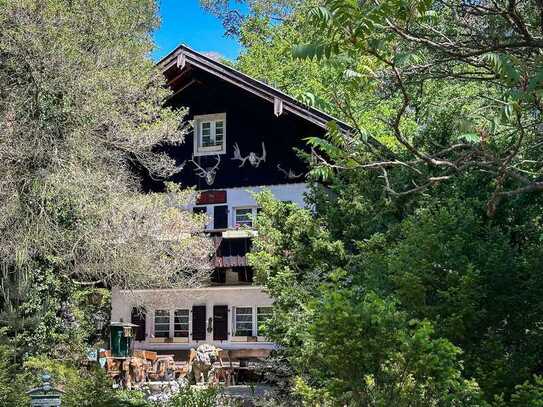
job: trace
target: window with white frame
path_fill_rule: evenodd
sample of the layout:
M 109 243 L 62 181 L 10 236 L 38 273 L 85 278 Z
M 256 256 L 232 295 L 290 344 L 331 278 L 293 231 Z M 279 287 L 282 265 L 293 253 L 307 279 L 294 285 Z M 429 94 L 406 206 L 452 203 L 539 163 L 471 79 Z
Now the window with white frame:
M 265 336 L 265 329 L 263 329 L 265 323 L 271 316 L 272 312 L 272 308 L 271 306 L 267 306 L 265 307 L 257 307 L 257 336 Z
M 170 314 L 169 310 L 155 310 L 154 325 L 154 336 L 157 338 L 168 338 L 170 335 Z
M 194 116 L 194 128 L 195 132 L 194 143 L 194 155 L 203 155 L 226 154 L 226 113 L 221 113 L 218 114 Z
M 234 208 L 234 226 L 237 227 L 245 226 L 248 227 L 252 227 L 257 211 L 257 207 L 244 207 L 242 208 Z
M 187 309 L 178 309 L 174 311 L 174 337 L 189 337 L 189 317 L 190 311 Z
M 253 336 L 253 312 L 252 307 L 236 307 L 234 315 L 234 325 L 235 329 L 234 336 Z

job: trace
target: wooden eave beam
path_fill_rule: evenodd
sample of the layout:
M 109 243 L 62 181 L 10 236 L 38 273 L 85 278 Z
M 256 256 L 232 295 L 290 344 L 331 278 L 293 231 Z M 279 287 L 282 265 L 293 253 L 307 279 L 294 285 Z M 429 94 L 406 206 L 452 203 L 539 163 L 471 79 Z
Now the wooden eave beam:
M 219 66 L 211 66 L 198 60 L 186 55 L 186 63 L 213 74 L 230 83 L 262 98 L 273 104 L 277 96 L 269 92 L 265 91 L 250 83 L 239 79 L 223 68 Z M 320 117 L 306 108 L 286 100 L 283 100 L 283 109 L 291 112 L 321 127 L 325 128 L 328 121 Z
M 231 68 L 225 66 L 219 62 L 210 60 L 204 56 L 184 46 L 180 46 L 161 61 L 164 72 L 174 66 L 184 71 L 188 66 L 193 66 L 203 70 L 216 76 L 223 80 L 241 88 L 266 100 L 274 105 L 274 112 L 278 117 L 285 110 L 305 119 L 325 129 L 327 122 L 335 120 L 343 130 L 348 131 L 352 128 L 344 123 L 314 108 L 302 105 L 290 96 L 264 83 L 251 78 Z

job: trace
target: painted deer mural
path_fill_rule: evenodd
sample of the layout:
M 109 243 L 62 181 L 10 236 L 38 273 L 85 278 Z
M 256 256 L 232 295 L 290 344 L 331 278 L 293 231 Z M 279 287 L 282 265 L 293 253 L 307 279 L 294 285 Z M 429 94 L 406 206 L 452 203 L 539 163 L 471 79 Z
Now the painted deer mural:
M 220 155 L 216 155 L 217 159 L 217 163 L 212 167 L 207 167 L 209 168 L 205 169 L 202 167 L 192 159 L 191 162 L 197 167 L 196 172 L 197 170 L 196 174 L 200 177 L 205 179 L 206 183 L 210 186 L 214 183 L 216 174 L 217 174 L 217 170 L 221 162 Z
M 266 151 L 264 142 L 262 142 L 262 155 L 260 156 L 253 152 L 250 152 L 246 157 L 242 157 L 240 149 L 237 143 L 234 144 L 234 157 L 230 160 L 237 160 L 241 161 L 239 168 L 243 167 L 247 160 L 253 167 L 258 168 L 261 162 L 266 162 Z
M 280 164 L 277 164 L 277 166 L 278 170 L 284 174 L 287 179 L 297 179 L 303 176 L 303 172 L 299 174 L 295 174 L 295 172 L 291 169 L 290 169 L 287 171 L 280 166 Z

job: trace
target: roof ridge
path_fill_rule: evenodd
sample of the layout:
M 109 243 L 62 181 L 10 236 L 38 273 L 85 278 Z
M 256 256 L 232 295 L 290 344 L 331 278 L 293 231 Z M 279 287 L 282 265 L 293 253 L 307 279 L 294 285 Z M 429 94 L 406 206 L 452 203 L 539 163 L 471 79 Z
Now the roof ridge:
M 255 78 L 233 67 L 211 58 L 202 53 L 195 50 L 184 44 L 181 44 L 158 62 L 156 66 L 161 66 L 164 72 L 176 63 L 180 55 L 194 59 L 193 63 L 201 63 L 198 67 L 225 79 L 225 75 L 232 75 L 250 87 L 256 87 L 262 92 L 268 93 L 273 97 L 287 103 L 287 109 L 296 114 L 322 127 L 326 127 L 326 123 L 332 121 L 338 123 L 343 130 L 347 131 L 352 130 L 352 126 L 337 118 L 317 108 L 306 104 L 287 93 L 261 80 Z M 304 115 L 299 110 L 305 110 L 310 115 Z M 223 71 L 221 72 L 209 71 L 213 68 Z M 234 84 L 240 86 L 239 82 Z M 185 61 L 190 64 L 192 61 Z M 252 89 L 245 89 L 250 91 Z M 288 106 L 289 104 L 294 106 Z

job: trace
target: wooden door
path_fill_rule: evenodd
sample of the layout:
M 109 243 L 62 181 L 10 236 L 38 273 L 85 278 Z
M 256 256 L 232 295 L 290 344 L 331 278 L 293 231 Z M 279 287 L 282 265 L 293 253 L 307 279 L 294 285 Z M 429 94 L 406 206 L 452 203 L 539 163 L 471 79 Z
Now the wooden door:
M 213 307 L 213 340 L 228 340 L 228 307 L 226 306 L 219 305 Z
M 206 305 L 201 305 L 199 306 L 192 306 L 192 340 L 206 340 Z

